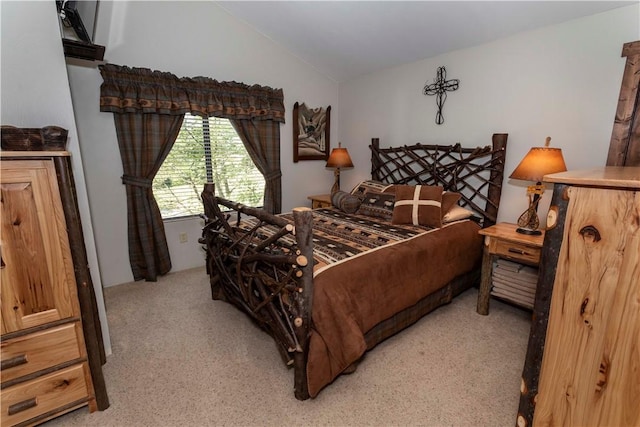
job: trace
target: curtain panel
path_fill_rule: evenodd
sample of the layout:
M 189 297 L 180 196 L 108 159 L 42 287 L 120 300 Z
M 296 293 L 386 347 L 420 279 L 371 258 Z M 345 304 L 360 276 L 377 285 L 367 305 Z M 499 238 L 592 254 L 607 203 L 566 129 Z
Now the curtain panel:
M 265 210 L 273 214 L 281 213 L 282 196 L 281 191 L 280 144 L 280 124 L 272 121 L 231 120 L 232 124 L 242 141 L 255 165 L 265 178 L 265 188 L 263 205 Z
M 183 115 L 134 114 L 121 114 L 115 113 L 114 118 L 123 168 L 122 182 L 126 186 L 129 252 L 130 262 L 134 280 L 156 281 L 158 275 L 163 275 L 171 270 L 171 262 L 161 213 L 153 195 L 152 186 L 153 179 L 167 156 L 177 137 L 183 121 Z
M 161 214 L 154 197 L 151 184 L 160 166 L 176 140 L 185 113 L 208 117 L 212 116 L 231 119 L 252 159 L 265 178 L 265 210 L 279 214 L 281 206 L 280 136 L 279 124 L 286 121 L 282 90 L 256 85 L 251 86 L 236 82 L 221 82 L 205 77 L 179 78 L 170 73 L 110 64 L 99 66 L 103 80 L 100 98 L 100 111 L 113 113 L 124 172 L 122 179 L 126 187 L 127 203 L 129 254 L 134 280 L 156 281 L 158 276 L 166 273 L 172 268 Z

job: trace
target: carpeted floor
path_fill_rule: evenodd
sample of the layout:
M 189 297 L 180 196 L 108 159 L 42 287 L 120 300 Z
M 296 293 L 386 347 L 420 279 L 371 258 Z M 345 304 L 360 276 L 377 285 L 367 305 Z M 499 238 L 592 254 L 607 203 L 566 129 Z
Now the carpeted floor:
M 138 282 L 104 289 L 113 349 L 113 353 L 103 368 L 111 405 L 107 410 L 91 414 L 83 408 L 48 422 L 47 426 L 240 426 L 326 425 L 339 426 L 512 426 L 515 422 L 519 396 L 520 380 L 530 325 L 530 313 L 492 299 L 489 317 L 475 313 L 477 289 L 468 290 L 450 304 L 436 310 L 411 327 L 379 345 L 367 355 L 354 374 L 340 377 L 312 400 L 298 401 L 293 396 L 293 372 L 284 366 L 271 338 L 253 325 L 245 315 L 226 303 L 211 300 L 208 279 L 203 267 L 165 275 L 157 283 Z

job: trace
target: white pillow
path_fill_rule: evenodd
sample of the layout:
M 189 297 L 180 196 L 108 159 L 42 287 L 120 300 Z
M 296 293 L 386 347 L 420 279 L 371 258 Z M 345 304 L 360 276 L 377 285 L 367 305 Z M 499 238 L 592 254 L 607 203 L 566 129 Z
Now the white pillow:
M 459 220 L 466 219 L 472 216 L 473 212 L 457 205 L 455 205 L 442 217 L 442 222 L 445 223 Z

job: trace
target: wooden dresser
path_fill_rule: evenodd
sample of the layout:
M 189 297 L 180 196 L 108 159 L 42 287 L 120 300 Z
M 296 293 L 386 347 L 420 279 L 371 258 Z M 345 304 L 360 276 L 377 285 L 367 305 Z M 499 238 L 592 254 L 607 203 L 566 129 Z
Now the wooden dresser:
M 517 425 L 522 427 L 555 425 L 572 426 L 640 426 L 640 167 L 607 167 L 600 169 L 567 172 L 546 176 L 545 181 L 555 183 L 546 233 L 542 251 L 532 325 L 524 368 Z
M 109 407 L 102 371 L 105 358 L 93 287 L 88 268 L 69 155 L 66 151 L 39 152 L 35 151 L 17 152 L 2 151 L 0 169 L 1 207 L 0 253 L 1 319 L 1 426 L 36 424 L 87 404 L 92 411 Z

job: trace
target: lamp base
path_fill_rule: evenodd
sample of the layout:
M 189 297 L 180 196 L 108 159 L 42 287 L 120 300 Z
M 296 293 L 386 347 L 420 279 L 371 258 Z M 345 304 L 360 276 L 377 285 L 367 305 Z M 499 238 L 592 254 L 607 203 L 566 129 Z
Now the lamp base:
M 543 233 L 539 230 L 535 230 L 524 228 L 520 228 L 520 227 L 516 229 L 516 232 L 527 235 L 540 235 Z
M 338 191 L 340 191 L 340 168 L 335 168 L 334 173 L 334 179 L 335 177 L 334 183 L 331 189 L 331 193 L 332 195 Z
M 537 209 L 541 194 L 545 190 L 541 183 L 536 184 L 538 185 L 528 187 L 529 206 L 518 219 L 517 224 L 519 226 L 516 230 L 517 233 L 528 235 L 540 235 L 543 233 L 539 230 L 540 222 L 537 213 Z

